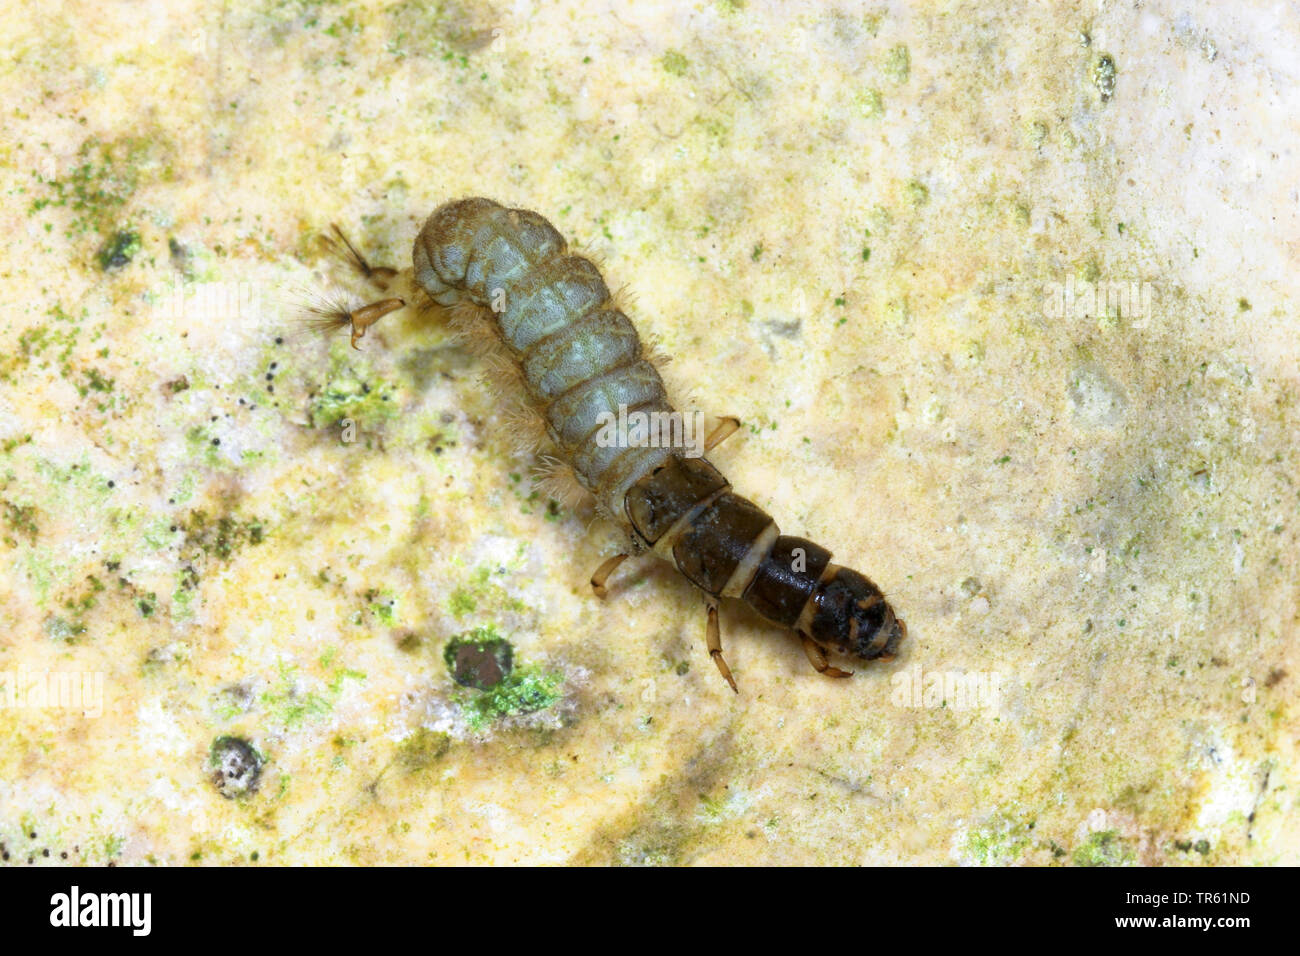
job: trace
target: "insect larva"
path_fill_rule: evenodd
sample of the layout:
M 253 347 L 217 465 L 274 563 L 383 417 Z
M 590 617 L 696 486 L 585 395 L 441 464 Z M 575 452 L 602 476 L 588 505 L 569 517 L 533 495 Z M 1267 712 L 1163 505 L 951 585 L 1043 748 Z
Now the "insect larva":
M 597 441 L 602 425 L 620 411 L 673 412 L 656 368 L 646 356 L 634 325 L 614 303 L 597 267 L 586 258 L 568 254 L 565 240 L 543 216 L 478 197 L 445 203 L 430 215 L 413 244 L 414 280 L 437 304 L 469 310 L 473 320 L 489 328 L 521 372 L 528 402 L 543 420 L 549 437 L 603 513 L 627 531 L 631 552 L 651 551 L 671 563 L 707 597 L 707 648 L 726 681 L 737 689 L 721 650 L 716 602 L 723 597 L 741 598 L 767 619 L 796 631 L 815 670 L 836 678 L 850 675 L 826 663 L 826 647 L 866 660 L 890 660 L 907 631 L 875 584 L 859 573 L 831 562 L 831 552 L 804 538 L 782 535 L 773 519 L 752 502 L 732 492 L 729 483 L 706 459 L 684 455 L 679 449 Z M 368 325 L 404 303 L 388 299 L 338 317 L 352 324 L 354 346 Z M 603 595 L 607 578 L 627 554 L 607 560 L 591 579 L 597 593 Z M 731 419 L 705 441 L 706 451 L 737 428 Z

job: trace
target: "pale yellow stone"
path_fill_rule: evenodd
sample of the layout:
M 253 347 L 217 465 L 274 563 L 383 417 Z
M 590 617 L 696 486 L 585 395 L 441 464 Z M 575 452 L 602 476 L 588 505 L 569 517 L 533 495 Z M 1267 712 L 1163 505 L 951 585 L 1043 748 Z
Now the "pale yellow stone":
M 63 4 L 39 18 L 9 0 L 0 92 L 6 108 L 0 381 L 0 840 L 14 859 L 99 862 L 426 863 L 1297 863 L 1297 422 L 1298 138 L 1290 86 L 1300 25 L 1283 5 L 1107 5 L 1086 16 L 1045 4 L 955 5 L 642 4 L 595 16 L 588 4 L 240 3 Z M 443 316 L 406 309 L 372 328 L 361 352 L 291 333 L 295 302 L 335 280 L 359 303 L 374 292 L 321 252 L 312 236 L 337 221 L 374 262 L 408 266 L 411 239 L 436 204 L 481 194 L 543 213 L 626 287 L 633 319 L 674 358 L 663 374 L 679 404 L 745 420 L 712 460 L 789 532 L 816 539 L 881 585 L 911 630 L 899 659 L 832 682 L 813 673 L 796 642 L 740 606 L 723 608 L 724 647 L 742 693 L 731 695 L 705 654 L 703 602 L 667 565 L 624 564 L 602 603 L 586 579 L 618 543 L 585 509 L 528 499 L 532 453 L 518 451 L 504 400 L 477 380 L 483 365 L 450 341 Z M 555 706 L 475 731 L 440 655 L 452 635 L 489 624 L 514 644 L 517 663 L 562 680 Z M 210 780 L 209 749 L 222 736 L 246 737 L 266 759 L 256 793 L 226 800 Z M 59 673 L 89 680 L 81 707 L 43 706 L 35 694 Z M 104 271 L 96 255 L 118 229 L 139 233 L 128 264 Z

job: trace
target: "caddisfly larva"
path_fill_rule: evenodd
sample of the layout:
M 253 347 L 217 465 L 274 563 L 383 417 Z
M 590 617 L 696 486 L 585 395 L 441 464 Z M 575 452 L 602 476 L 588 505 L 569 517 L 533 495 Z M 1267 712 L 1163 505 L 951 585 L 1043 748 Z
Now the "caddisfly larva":
M 829 677 L 850 676 L 826 661 L 827 647 L 866 660 L 890 660 L 907 631 L 875 584 L 859 573 L 831 562 L 831 552 L 804 538 L 782 535 L 773 519 L 755 504 L 732 492 L 729 482 L 706 460 L 668 445 L 596 440 L 610 420 L 622 413 L 674 414 L 661 380 L 633 324 L 614 303 L 597 267 L 585 257 L 567 254 L 566 241 L 543 216 L 480 197 L 446 203 L 430 215 L 413 244 L 414 281 L 438 305 L 456 308 L 461 323 L 488 330 L 521 374 L 528 404 L 538 413 L 557 452 L 596 500 L 599 511 L 627 532 L 632 553 L 651 551 L 671 563 L 705 595 L 707 607 L 706 646 L 726 681 L 738 688 L 722 655 L 717 607 L 721 597 L 740 598 L 767 619 L 798 632 L 812 666 Z M 401 298 L 390 298 L 353 310 L 343 309 L 321 318 L 323 327 L 351 326 L 354 346 L 371 323 L 405 304 Z M 339 233 L 354 265 L 376 284 L 393 276 L 373 269 Z M 627 554 L 608 559 L 591 578 L 594 590 L 603 597 L 607 578 Z M 707 452 L 737 428 L 735 419 L 726 421 L 702 444 Z

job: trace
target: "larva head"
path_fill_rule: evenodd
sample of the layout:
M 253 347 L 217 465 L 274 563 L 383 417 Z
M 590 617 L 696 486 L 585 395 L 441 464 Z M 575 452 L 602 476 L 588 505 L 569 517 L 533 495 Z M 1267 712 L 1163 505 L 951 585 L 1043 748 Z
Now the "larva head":
M 830 564 L 812 595 L 808 634 L 820 645 L 866 660 L 891 659 L 906 634 L 906 625 L 897 618 L 881 591 L 866 577 L 848 568 Z

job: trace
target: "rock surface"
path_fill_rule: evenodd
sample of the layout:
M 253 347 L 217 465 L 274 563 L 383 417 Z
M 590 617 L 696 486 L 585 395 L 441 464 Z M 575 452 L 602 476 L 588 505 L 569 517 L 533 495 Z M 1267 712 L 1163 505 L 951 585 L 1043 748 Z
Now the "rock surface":
M 1090 12 L 1043 5 L 841 5 L 831 12 L 756 2 L 643 6 L 592 15 L 587 5 L 282 3 L 82 5 L 35 19 L 7 3 L 13 55 L 0 69 L 7 114 L 0 375 L 0 838 L 8 861 L 231 862 L 1204 864 L 1300 862 L 1296 711 L 1300 241 L 1295 10 L 1151 2 Z M 349 302 L 375 295 L 315 240 L 336 221 L 373 262 L 406 268 L 419 222 L 446 198 L 478 194 L 537 210 L 592 254 L 672 361 L 663 375 L 681 406 L 742 417 L 746 427 L 710 456 L 740 491 L 880 584 L 911 629 L 899 658 L 836 682 L 815 675 L 794 639 L 739 607 L 723 608 L 724 645 L 742 695 L 730 694 L 704 652 L 702 601 L 667 565 L 625 564 L 600 602 L 586 579 L 617 542 L 589 511 L 534 490 L 503 401 L 436 312 L 406 309 L 372 328 L 360 351 L 299 333 L 294 304 L 337 283 Z M 443 656 L 451 638 L 487 633 L 508 643 L 514 667 L 488 690 L 457 685 Z

